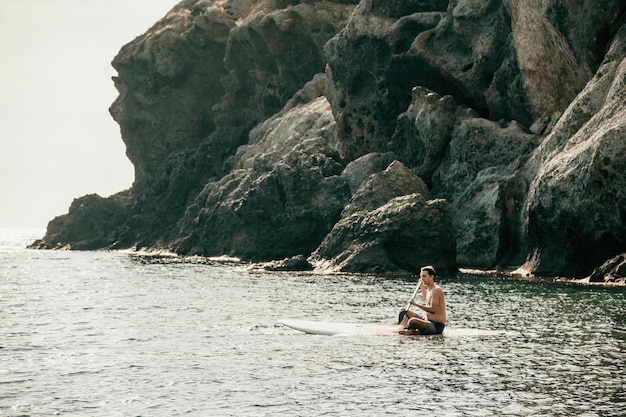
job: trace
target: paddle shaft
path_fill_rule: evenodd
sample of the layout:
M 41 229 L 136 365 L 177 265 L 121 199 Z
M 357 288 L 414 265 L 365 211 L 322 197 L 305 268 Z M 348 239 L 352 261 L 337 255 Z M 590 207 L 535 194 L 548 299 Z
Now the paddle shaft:
M 405 310 L 407 311 L 410 309 L 411 305 L 411 299 L 412 301 L 415 297 L 417 293 L 420 288 L 421 282 L 422 282 L 421 277 L 418 281 L 417 287 L 415 289 L 409 301 Z
M 406 314 L 409 310 L 411 306 L 411 302 L 415 297 L 420 287 L 422 281 L 421 278 L 420 278 L 414 292 L 413 293 L 405 309 L 400 312 L 398 316 L 398 324 L 401 324 L 404 319 Z

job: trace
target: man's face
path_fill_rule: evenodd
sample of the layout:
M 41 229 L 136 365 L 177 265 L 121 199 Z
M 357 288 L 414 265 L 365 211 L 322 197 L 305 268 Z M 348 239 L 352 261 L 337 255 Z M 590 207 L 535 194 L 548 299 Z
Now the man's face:
M 421 271 L 420 276 L 420 277 L 424 283 L 424 284 L 429 285 L 432 283 L 432 276 L 426 271 Z

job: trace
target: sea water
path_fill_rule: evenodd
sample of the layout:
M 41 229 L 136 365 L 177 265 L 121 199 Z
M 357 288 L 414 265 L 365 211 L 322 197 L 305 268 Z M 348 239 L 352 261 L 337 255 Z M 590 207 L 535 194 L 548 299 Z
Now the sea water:
M 482 276 L 463 276 L 439 280 L 446 294 L 450 326 L 489 328 L 504 331 L 499 336 L 429 337 L 386 336 L 320 336 L 303 334 L 279 325 L 280 318 L 354 322 L 393 323 L 416 285 L 415 280 L 391 277 L 264 272 L 254 271 L 244 264 L 217 262 L 201 258 L 157 258 L 122 252 L 35 251 L 24 248 L 43 231 L 1 231 L 0 236 L 0 416 L 540 416 L 618 416 L 626 414 L 626 304 L 624 290 L 540 282 L 533 283 Z

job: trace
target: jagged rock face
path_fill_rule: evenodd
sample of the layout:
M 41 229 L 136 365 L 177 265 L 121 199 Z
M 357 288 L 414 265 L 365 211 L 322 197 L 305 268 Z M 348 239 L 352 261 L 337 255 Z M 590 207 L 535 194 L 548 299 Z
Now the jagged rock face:
M 115 79 L 120 95 L 110 110 L 120 127 L 137 175 L 132 190 L 106 199 L 86 197 L 73 204 L 69 214 L 54 220 L 39 247 L 166 247 L 184 254 L 231 255 L 254 260 L 287 259 L 267 267 L 289 269 L 314 265 L 347 271 L 412 271 L 427 263 L 451 272 L 458 265 L 477 268 L 516 268 L 536 274 L 580 276 L 626 250 L 624 104 L 626 5 L 622 0 L 390 0 L 386 1 L 184 0 L 142 36 L 125 46 L 113 62 L 120 75 Z M 620 261 L 595 271 L 593 280 L 602 280 L 600 273 L 620 275 Z
M 398 155 L 403 155 L 400 159 L 409 165 L 413 166 L 414 171 L 429 184 L 432 184 L 432 175 L 441 163 L 451 139 L 452 132 L 457 118 L 456 111 L 464 111 L 457 104 L 452 96 L 442 96 L 424 87 L 415 86 L 412 91 L 412 100 L 406 111 L 398 115 L 396 128 L 388 147 Z
M 207 255 L 229 255 L 251 260 L 264 261 L 311 253 L 336 222 L 350 195 L 348 184 L 341 176 L 343 165 L 336 151 L 327 145 L 334 141 L 334 120 L 327 101 L 322 97 L 306 105 L 299 106 L 268 120 L 252 131 L 250 144 L 241 148 L 236 156 L 236 169 L 215 183 L 209 183 L 187 211 L 175 249 L 180 252 Z
M 247 132 L 282 109 L 287 101 L 318 73 L 324 72 L 325 62 L 322 51 L 323 45 L 344 26 L 353 8 L 337 2 L 320 1 L 303 3 L 297 1 L 267 2 L 261 3 L 246 19 L 231 32 L 224 61 L 229 73 L 221 80 L 226 92 L 215 108 L 217 128 L 211 139 L 219 148 L 233 149 L 248 142 Z
M 531 1 L 464 0 L 445 2 L 389 1 L 382 8 L 379 2 L 363 0 L 346 28 L 326 45 L 330 83 L 328 97 L 338 122 L 341 154 L 348 160 L 373 151 L 385 151 L 396 126 L 398 116 L 411 104 L 411 89 L 415 86 L 425 87 L 443 96 L 452 95 L 458 103 L 475 110 L 482 116 L 492 120 L 509 119 L 529 126 L 540 117 L 563 111 L 592 75 L 590 68 L 597 67 L 598 38 L 607 32 L 620 10 L 620 1 L 604 1 L 601 9 L 593 1 L 586 4 Z M 582 8 L 593 11 L 588 21 L 578 9 Z M 408 156 L 398 155 L 402 161 L 409 163 Z
M 120 125 L 129 158 L 135 167 L 137 185 L 154 184 L 166 173 L 169 158 L 174 154 L 197 149 L 203 141 L 210 143 L 213 161 L 209 175 L 223 175 L 223 161 L 239 146 L 246 142 L 249 130 L 281 109 L 288 100 L 317 73 L 323 72 L 325 64 L 322 54 L 323 45 L 344 25 L 352 10 L 349 2 L 309 2 L 305 4 L 295 1 L 255 1 L 197 0 L 181 2 L 160 21 L 144 34 L 122 48 L 112 63 L 120 75 L 114 79 L 120 95 L 111 108 L 112 115 Z
M 212 108 L 224 94 L 224 88 L 219 79 L 228 73 L 223 62 L 230 30 L 236 25 L 236 19 L 244 17 L 236 14 L 232 16 L 218 8 L 215 1 L 182 2 L 144 34 L 122 48 L 112 63 L 119 75 L 113 79 L 120 94 L 109 110 L 119 124 L 129 157 L 135 168 L 135 180 L 138 185 L 154 183 L 163 173 L 169 157 L 197 147 L 215 128 L 215 114 Z
M 549 144 L 534 154 L 530 153 L 555 126 L 557 120 L 584 87 L 600 64 L 607 41 L 614 35 L 625 6 L 619 1 L 588 2 L 528 1 L 459 1 L 449 1 L 447 9 L 434 7 L 430 2 L 386 2 L 384 8 L 376 1 L 362 1 L 346 28 L 327 44 L 329 87 L 328 97 L 337 120 L 340 154 L 348 160 L 370 152 L 390 151 L 422 177 L 433 190 L 433 195 L 449 200 L 458 234 L 459 264 L 486 268 L 518 265 L 524 262 L 530 238 L 533 253 L 545 252 L 542 269 L 536 255 L 531 260 L 529 270 L 548 274 L 586 272 L 602 259 L 585 260 L 582 254 L 593 244 L 597 254 L 623 250 L 624 234 L 621 227 L 606 240 L 584 232 L 565 245 L 565 234 L 552 229 L 568 230 L 563 225 L 582 221 L 578 214 L 602 211 L 604 206 L 596 203 L 584 211 L 577 202 L 558 216 L 557 197 L 542 217 L 539 210 L 525 210 L 526 198 L 539 166 L 548 160 L 539 161 Z M 613 225 L 624 223 L 618 209 L 609 216 Z M 570 189 L 559 194 L 575 202 L 577 192 Z M 577 130 L 571 128 L 559 135 L 566 142 Z M 602 182 L 614 195 L 613 177 Z M 583 238 L 590 242 L 581 250 L 572 249 Z M 537 195 L 552 194 L 552 182 Z M 567 259 L 551 268 L 547 259 Z M 519 123 L 494 123 L 487 120 L 515 120 Z M 563 178 L 563 188 L 567 187 L 572 178 Z M 568 170 L 562 161 L 552 163 Z M 604 164 L 616 164 L 614 157 Z M 621 152 L 619 146 L 612 145 L 614 151 Z M 566 267 L 572 257 L 578 260 Z M 404 14 L 395 13 L 401 7 Z
M 129 216 L 129 224 L 119 241 L 144 247 L 168 246 L 177 235 L 177 223 L 183 216 L 186 208 L 209 181 L 225 176 L 233 167 L 230 161 L 237 148 L 247 142 L 250 129 L 280 110 L 307 82 L 324 69 L 322 50 L 324 43 L 344 25 L 354 7 L 347 2 L 245 1 L 196 0 L 181 2 L 162 20 L 141 36 L 123 48 L 113 62 L 119 73 L 115 83 L 121 94 L 111 108 L 111 112 L 120 124 L 128 155 L 136 169 L 136 179 L 133 189 L 135 200 Z
M 612 45 L 596 75 L 567 110 L 546 140 L 537 151 L 538 171 L 530 186 L 527 208 L 530 257 L 524 267 L 539 274 L 552 275 L 584 276 L 590 274 L 595 266 L 620 253 L 626 252 L 626 29 L 624 25 L 615 37 Z
M 404 48 L 411 43 L 419 32 L 434 28 L 445 15 L 446 2 L 424 5 L 420 2 L 380 2 L 362 1 L 346 27 L 326 45 L 325 51 L 328 61 L 327 73 L 329 77 L 328 97 L 338 124 L 339 150 L 345 159 L 352 160 L 371 152 L 386 152 L 388 139 L 393 134 L 396 116 L 404 111 L 410 103 L 411 88 L 417 84 L 415 73 L 420 67 L 419 63 L 409 62 L 403 58 Z M 406 16 L 400 19 L 398 15 L 400 11 Z
M 537 144 L 536 136 L 525 132 L 517 123 L 511 123 L 503 126 L 485 119 L 475 117 L 459 116 L 450 134 L 451 138 L 446 156 L 435 173 L 433 180 L 433 195 L 449 200 L 458 234 L 457 246 L 459 263 L 468 267 L 495 267 L 500 264 L 511 262 L 512 257 L 520 256 L 519 252 L 523 244 L 522 225 L 517 222 L 521 211 L 526 191 L 524 184 L 517 181 L 518 173 Z

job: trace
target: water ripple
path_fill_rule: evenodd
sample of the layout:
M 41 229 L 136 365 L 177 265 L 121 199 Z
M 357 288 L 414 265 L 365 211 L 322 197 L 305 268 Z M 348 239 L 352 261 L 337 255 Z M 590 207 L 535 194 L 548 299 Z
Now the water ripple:
M 340 321 L 392 322 L 416 283 L 398 279 L 341 275 L 330 276 L 251 272 L 236 264 L 222 265 L 211 262 L 156 262 L 115 252 L 38 252 L 0 248 L 0 343 L 0 415 L 153 416 L 187 415 L 248 416 L 407 416 L 432 414 L 450 416 L 618 416 L 626 410 L 623 388 L 626 384 L 626 303 L 622 292 L 614 289 L 587 289 L 558 284 L 526 283 L 473 276 L 443 281 L 453 327 L 485 327 L 507 331 L 495 337 L 312 336 L 296 332 L 277 324 L 282 317 Z

